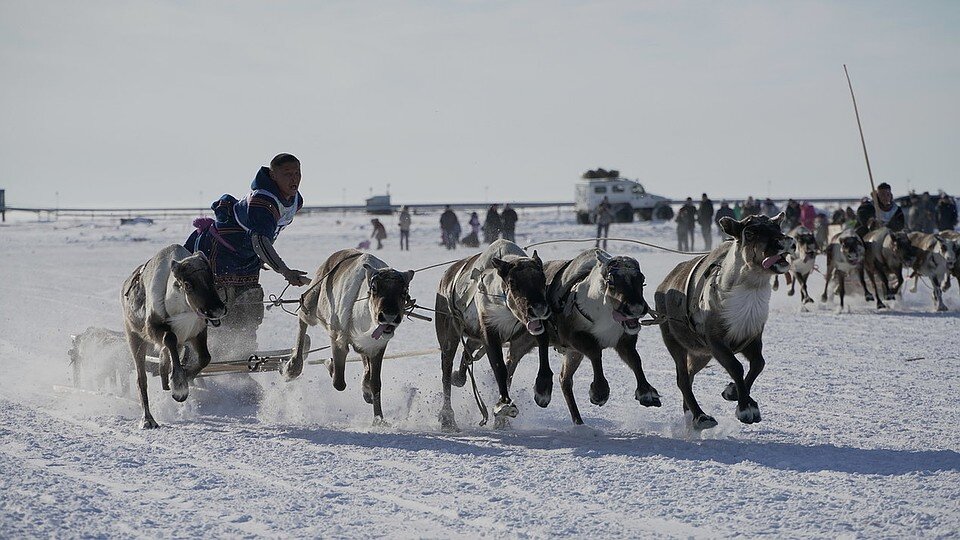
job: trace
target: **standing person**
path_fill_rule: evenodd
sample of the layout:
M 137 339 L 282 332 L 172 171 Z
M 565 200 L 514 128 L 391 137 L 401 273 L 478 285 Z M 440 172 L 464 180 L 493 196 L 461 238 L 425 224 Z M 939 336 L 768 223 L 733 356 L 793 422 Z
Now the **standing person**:
M 821 251 L 826 250 L 829 238 L 828 239 L 829 231 L 829 223 L 825 213 L 818 213 L 815 219 L 814 227 L 813 232 L 814 230 L 815 239 Z
M 447 205 L 440 217 L 440 222 L 443 245 L 449 250 L 455 249 L 459 234 L 455 233 L 459 226 L 459 221 L 450 205 Z
M 938 202 L 936 208 L 936 220 L 938 231 L 953 231 L 958 222 L 958 212 L 956 202 L 949 196 L 943 192 Z
M 607 250 L 607 239 L 609 232 L 610 225 L 614 218 L 612 207 L 605 195 L 595 212 L 596 216 L 595 219 L 597 227 L 596 247 L 601 247 L 601 238 L 603 250 Z
M 185 242 L 184 247 L 192 253 L 203 252 L 210 261 L 218 291 L 227 307 L 227 314 L 221 321 L 220 327 L 209 329 L 211 355 L 218 360 L 246 359 L 257 350 L 256 332 L 264 317 L 264 293 L 259 281 L 261 268 L 264 264 L 281 275 L 292 286 L 299 287 L 311 282 L 304 271 L 289 268 L 273 247 L 281 231 L 293 221 L 295 215 L 304 204 L 298 189 L 302 177 L 299 159 L 290 154 L 282 153 L 272 159 L 269 167 L 261 167 L 251 184 L 251 190 L 241 201 L 226 193 L 211 205 L 216 220 L 207 218 L 195 220 L 196 229 Z
M 490 244 L 499 239 L 502 229 L 502 222 L 501 217 L 497 209 L 497 205 L 494 204 L 489 207 L 483 227 L 484 233 L 484 242 Z
M 743 217 L 750 217 L 748 216 L 759 214 L 759 205 L 755 201 L 752 195 L 747 197 L 747 199 L 742 206 L 742 211 Z
M 718 234 L 722 237 L 726 236 L 722 229 L 719 225 L 720 220 L 724 217 L 730 217 L 736 219 L 735 213 L 734 209 L 731 209 L 726 201 L 722 201 L 721 206 L 716 212 L 714 218 L 714 222 L 717 224 Z
M 739 202 L 740 201 L 736 201 L 732 210 L 733 210 L 735 219 L 739 221 L 743 216 L 744 212 L 742 207 Z
M 788 200 L 788 201 L 784 210 L 785 215 L 784 224 L 784 229 L 788 231 L 791 230 L 799 225 L 801 221 L 801 206 L 792 198 Z
M 406 206 L 402 206 L 399 217 L 400 245 L 401 250 L 409 250 L 409 239 L 411 223 L 411 218 L 409 210 Z
M 697 220 L 701 227 L 702 235 L 704 239 L 705 249 L 708 251 L 712 249 L 712 233 L 711 228 L 713 223 L 714 213 L 714 209 L 712 201 L 708 198 L 706 193 L 703 193 L 697 212 Z
M 686 201 L 683 206 L 679 209 L 676 219 L 677 224 L 678 250 L 683 251 L 692 251 L 694 248 L 694 234 L 695 224 L 697 220 L 696 210 L 691 197 L 687 197 Z
M 935 224 L 935 208 L 931 202 L 929 192 L 924 192 L 911 207 L 909 213 L 910 228 L 915 231 L 926 233 L 930 233 L 934 232 Z
M 817 213 L 815 207 L 805 200 L 800 205 L 800 224 L 807 228 L 808 230 L 813 231 L 815 227 L 815 221 Z
M 865 198 L 855 213 L 856 221 L 856 232 L 861 238 L 877 225 L 877 220 L 894 232 L 903 230 L 905 226 L 905 217 L 902 209 L 894 202 L 891 187 L 888 183 L 884 182 L 877 186 L 876 199 L 879 205 L 879 216 L 871 198 Z
M 515 229 L 518 218 L 516 211 L 508 204 L 506 204 L 502 213 L 501 212 L 502 225 L 503 239 L 511 241 L 515 241 Z
M 379 250 L 383 248 L 382 242 L 387 236 L 386 229 L 382 222 L 379 219 L 375 218 L 371 220 L 371 224 L 374 228 L 370 237 L 376 239 L 377 243 L 376 249 Z
M 763 203 L 762 208 L 762 213 L 768 217 L 775 217 L 779 211 L 775 203 L 770 198 L 766 198 Z

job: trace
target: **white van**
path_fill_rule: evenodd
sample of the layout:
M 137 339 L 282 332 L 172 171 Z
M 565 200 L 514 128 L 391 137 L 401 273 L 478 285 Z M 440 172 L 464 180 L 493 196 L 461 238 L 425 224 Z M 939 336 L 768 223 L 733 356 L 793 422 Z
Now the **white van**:
M 632 222 L 635 216 L 639 220 L 668 219 L 673 218 L 673 211 L 668 198 L 648 193 L 638 181 L 620 177 L 619 171 L 599 169 L 590 170 L 583 174 L 580 181 L 576 183 L 575 210 L 578 223 L 587 224 L 595 222 L 595 211 L 605 196 L 611 205 L 617 222 Z

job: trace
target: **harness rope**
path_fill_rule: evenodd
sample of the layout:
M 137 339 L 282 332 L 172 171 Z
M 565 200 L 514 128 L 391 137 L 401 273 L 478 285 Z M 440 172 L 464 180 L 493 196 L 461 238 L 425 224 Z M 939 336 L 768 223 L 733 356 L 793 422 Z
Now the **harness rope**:
M 606 238 L 606 240 L 634 243 L 654 248 L 669 252 L 686 255 L 705 255 L 711 252 L 691 252 L 681 251 L 638 240 L 626 238 Z M 524 250 L 541 245 L 556 243 L 563 243 L 568 242 L 572 243 L 595 242 L 597 238 L 590 238 L 588 239 L 561 239 L 549 240 L 538 242 L 525 246 Z

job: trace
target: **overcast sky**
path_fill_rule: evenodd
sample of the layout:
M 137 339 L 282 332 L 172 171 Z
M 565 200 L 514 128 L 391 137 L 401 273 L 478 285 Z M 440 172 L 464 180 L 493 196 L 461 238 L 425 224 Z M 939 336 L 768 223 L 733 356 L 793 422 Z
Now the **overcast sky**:
M 586 169 L 603 166 L 643 180 L 650 191 L 674 197 L 713 195 L 833 196 L 867 193 L 868 181 L 842 64 L 848 64 L 857 94 L 875 178 L 891 182 L 898 193 L 908 188 L 960 191 L 960 2 L 450 2 L 37 1 L 0 0 L 0 186 L 15 206 L 143 206 L 204 206 L 224 192 L 243 195 L 257 169 L 278 152 L 292 152 L 303 161 L 302 191 L 308 204 L 354 203 L 389 186 L 395 202 L 572 200 L 574 180 Z

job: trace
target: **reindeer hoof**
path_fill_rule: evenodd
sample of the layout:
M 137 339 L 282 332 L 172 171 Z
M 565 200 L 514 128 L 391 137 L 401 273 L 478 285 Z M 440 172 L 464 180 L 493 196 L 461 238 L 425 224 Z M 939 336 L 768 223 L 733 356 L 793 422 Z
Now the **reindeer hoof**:
M 885 297 L 885 299 L 889 301 L 896 300 L 896 294 L 894 293 L 890 293 L 892 294 L 887 294 Z
M 942 304 L 937 307 L 937 311 L 940 312 L 948 311 L 948 307 Z
M 390 424 L 381 416 L 375 416 L 372 423 L 372 427 L 377 428 L 381 428 L 390 427 Z
M 826 294 L 822 294 L 820 298 L 821 302 L 827 302 L 828 298 Z
M 508 417 L 513 418 L 518 416 L 519 412 L 518 408 L 511 402 L 499 401 L 494 407 L 494 413 L 498 418 L 498 420 L 503 417 Z
M 454 418 L 454 413 L 452 409 L 444 409 L 439 413 L 439 418 L 441 425 L 441 431 L 451 433 L 459 432 L 460 430 Z
M 598 406 L 603 406 L 609 398 L 610 390 L 608 383 L 604 380 L 592 382 L 589 391 L 591 403 Z
M 742 423 L 749 424 L 757 423 L 761 421 L 761 417 L 759 409 L 756 403 L 752 399 L 743 407 L 738 406 L 736 413 L 738 418 Z
M 452 372 L 451 379 L 451 384 L 456 387 L 462 387 L 466 384 L 467 376 L 466 371 L 457 370 L 457 371 Z
M 141 429 L 156 429 L 161 426 L 151 417 L 147 417 L 142 420 Z
M 279 370 L 285 381 L 289 382 L 297 378 L 302 372 L 302 362 L 295 364 L 293 359 L 282 362 Z
M 793 290 L 788 290 L 787 293 L 788 296 L 793 296 L 795 293 L 795 291 Z
M 643 407 L 659 407 L 662 405 L 659 393 L 655 389 L 651 387 L 647 391 L 643 392 L 639 389 L 636 390 L 635 394 L 635 398 Z
M 810 304 L 814 303 L 814 300 L 812 298 L 808 297 L 802 301 L 805 304 Z
M 873 294 L 866 293 L 865 296 L 865 301 L 870 302 L 876 301 L 875 300 L 875 298 Z
M 174 400 L 178 402 L 183 402 L 188 398 L 189 392 L 189 385 L 186 376 L 181 371 L 179 376 L 175 374 L 172 379 L 172 387 L 171 394 Z
M 552 373 L 542 377 L 538 376 L 535 383 L 535 394 L 534 398 L 537 405 L 543 408 L 547 407 L 551 400 L 553 383 Z
M 730 401 L 738 401 L 738 392 L 735 384 L 731 382 L 725 388 L 722 392 L 722 396 L 725 400 Z
M 345 381 L 334 381 L 333 384 L 334 388 L 338 391 L 344 391 L 346 387 L 346 385 Z
M 368 388 L 364 388 L 362 392 L 362 394 L 364 401 L 368 404 L 373 404 L 374 400 L 374 396 L 372 391 Z
M 700 431 L 718 426 L 718 422 L 712 417 L 703 413 L 702 415 L 694 419 L 692 423 L 692 426 L 695 430 Z

